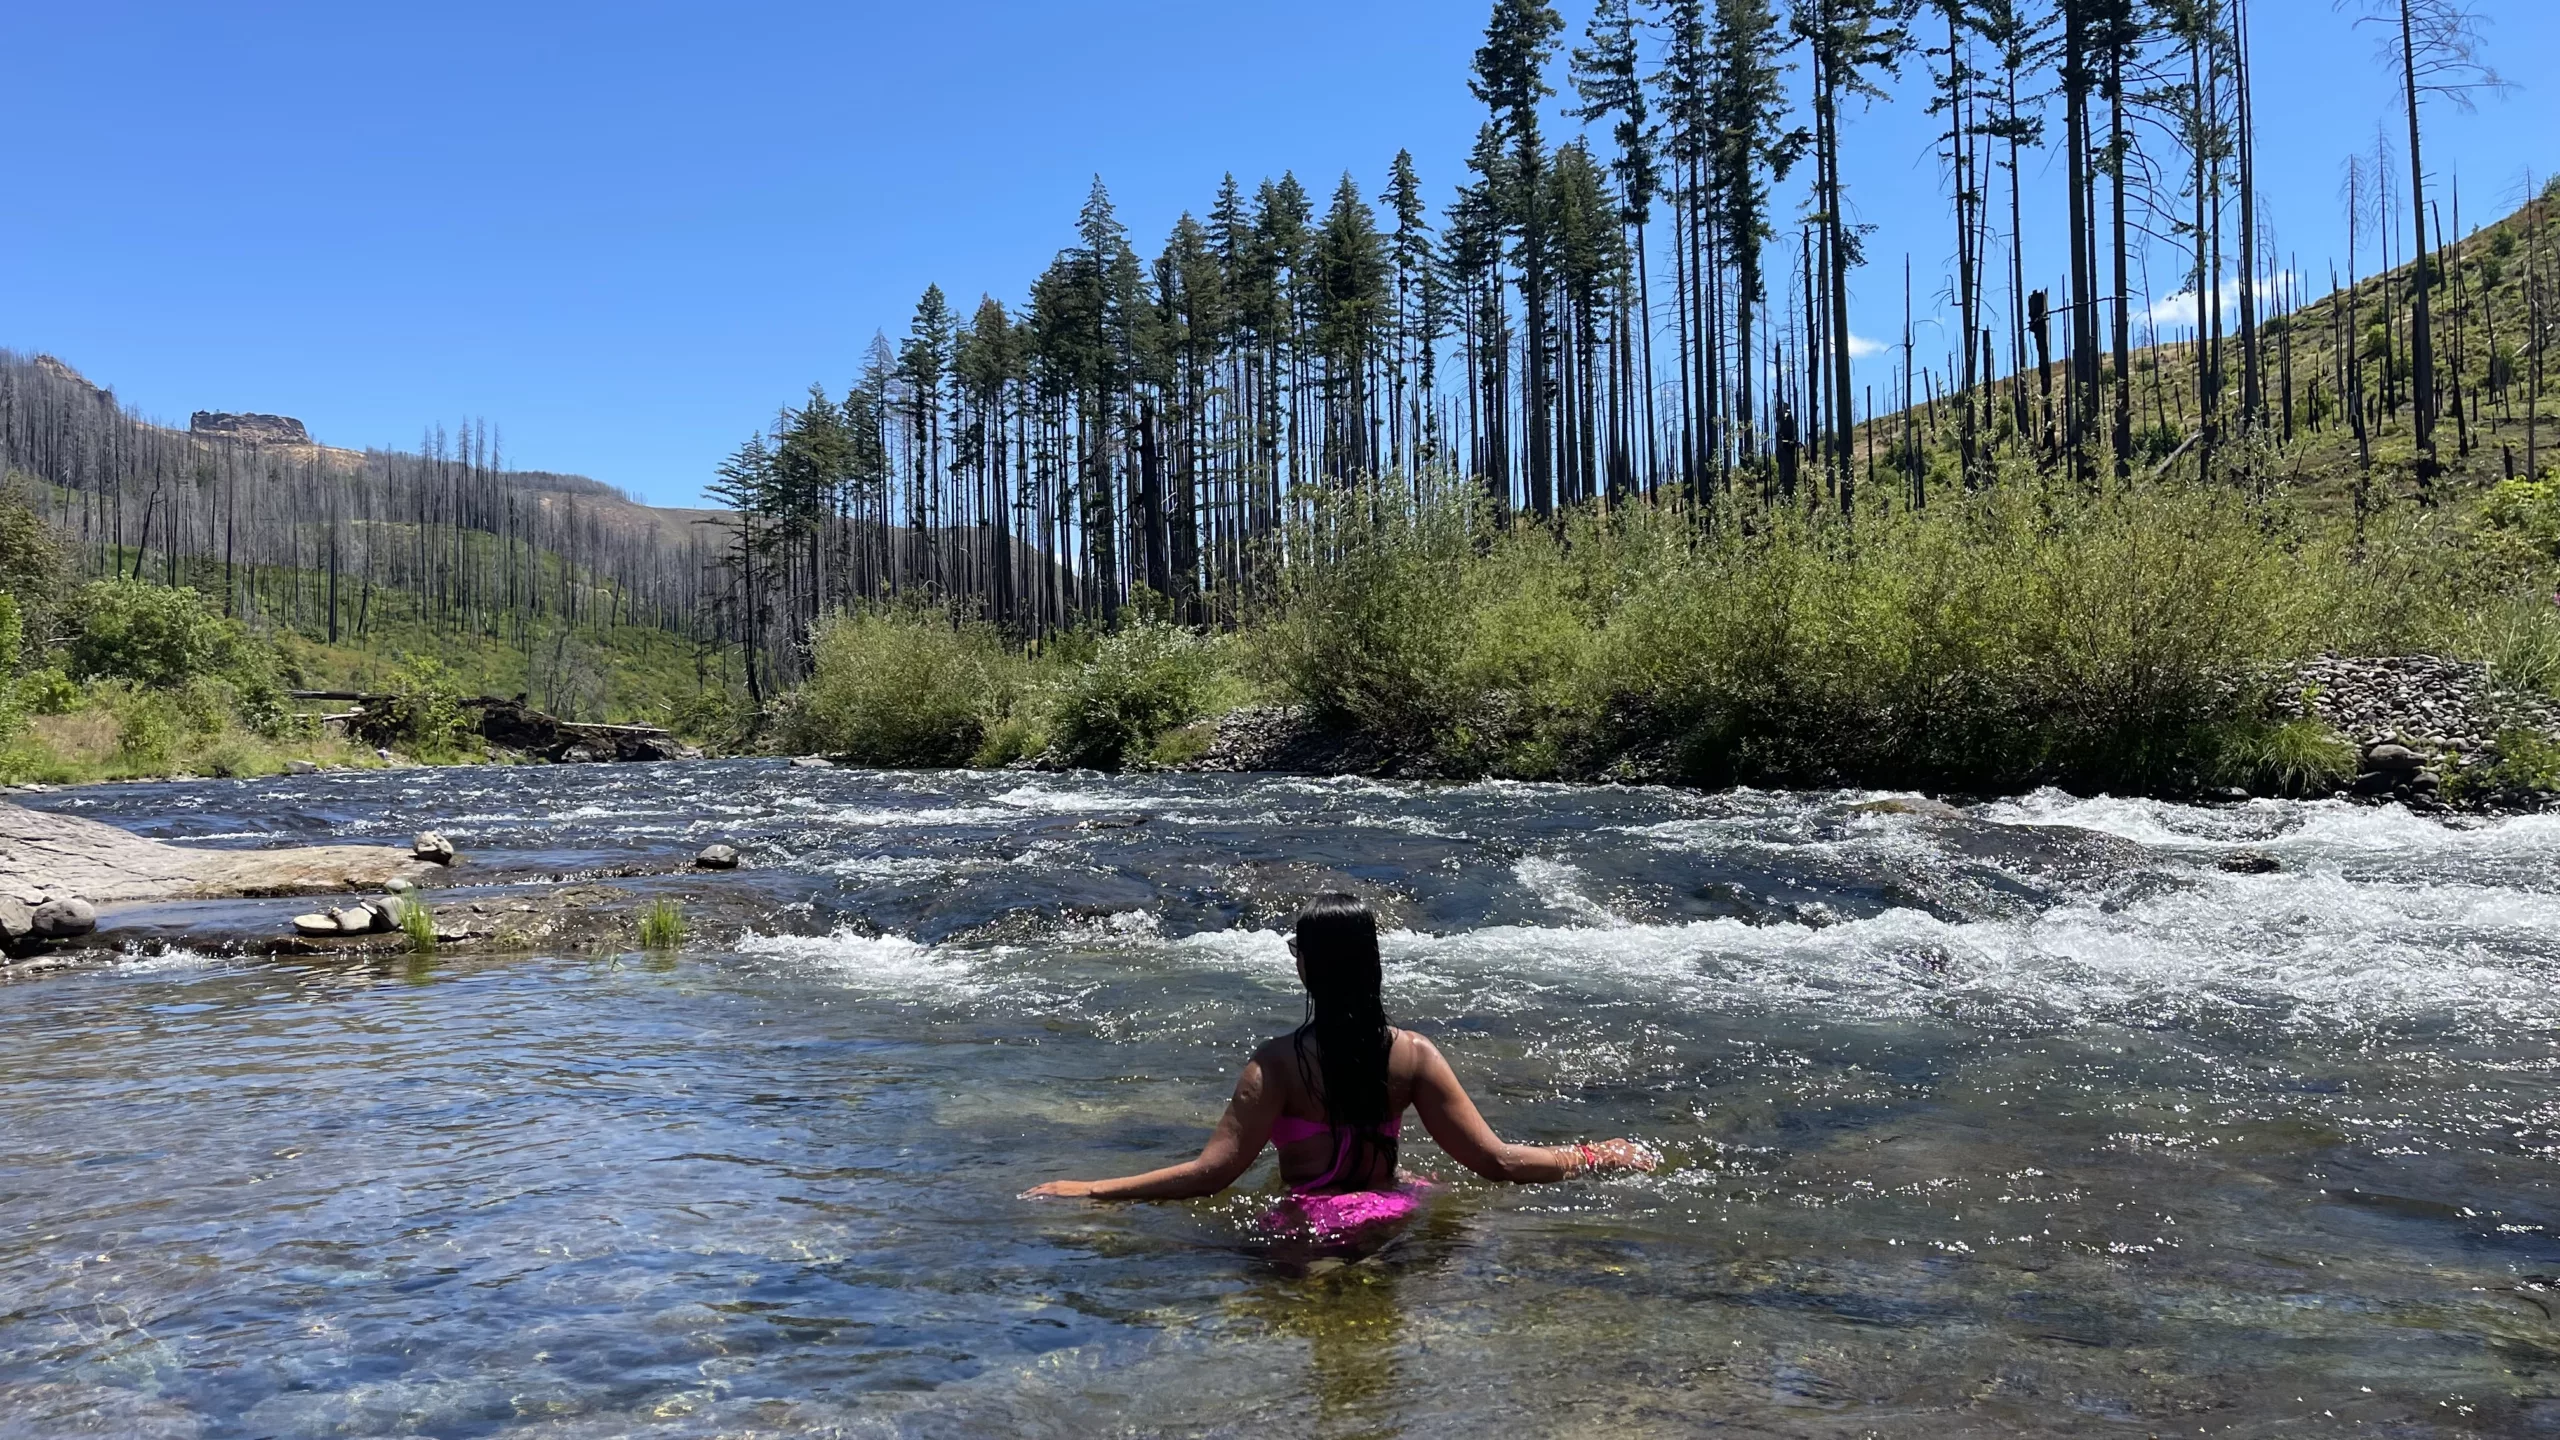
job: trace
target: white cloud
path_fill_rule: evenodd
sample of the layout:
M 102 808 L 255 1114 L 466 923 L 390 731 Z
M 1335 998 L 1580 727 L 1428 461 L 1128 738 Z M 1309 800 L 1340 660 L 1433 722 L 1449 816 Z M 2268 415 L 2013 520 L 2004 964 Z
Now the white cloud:
M 2137 316 L 2138 321 L 2150 327 L 2193 329 L 2198 319 L 2198 298 L 2194 289 L 2190 288 L 2156 300 Z M 2280 294 L 2292 278 L 2288 272 L 2262 278 L 2259 287 L 2259 310 L 2262 315 L 2273 313 L 2272 297 Z M 2227 324 L 2236 323 L 2239 300 L 2238 280 L 2227 277 L 2221 282 L 2219 299 L 2222 318 Z
M 1867 359 L 1888 353 L 1893 347 L 1885 342 L 1858 335 L 1852 332 L 1849 343 L 1849 350 L 1853 359 Z

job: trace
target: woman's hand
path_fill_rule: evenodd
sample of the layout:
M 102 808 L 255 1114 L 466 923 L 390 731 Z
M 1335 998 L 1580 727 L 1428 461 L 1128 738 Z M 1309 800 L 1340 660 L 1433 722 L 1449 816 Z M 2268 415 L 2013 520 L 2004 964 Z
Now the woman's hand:
M 1618 1170 L 1653 1171 L 1659 1163 L 1658 1155 L 1624 1137 L 1583 1146 L 1589 1169 L 1595 1171 Z
M 1038 1185 L 1021 1193 L 1020 1198 L 1090 1198 L 1098 1182 L 1073 1180 L 1057 1180 Z

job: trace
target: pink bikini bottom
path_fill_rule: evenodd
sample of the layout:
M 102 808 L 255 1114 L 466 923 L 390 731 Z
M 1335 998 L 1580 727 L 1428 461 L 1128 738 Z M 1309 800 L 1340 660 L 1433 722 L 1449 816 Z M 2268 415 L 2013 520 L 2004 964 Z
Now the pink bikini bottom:
M 1420 1209 L 1423 1195 L 1431 1188 L 1429 1181 L 1405 1180 L 1392 1189 L 1318 1193 L 1294 1193 L 1263 1215 L 1261 1224 L 1265 1232 L 1323 1240 L 1345 1238 L 1406 1221 Z

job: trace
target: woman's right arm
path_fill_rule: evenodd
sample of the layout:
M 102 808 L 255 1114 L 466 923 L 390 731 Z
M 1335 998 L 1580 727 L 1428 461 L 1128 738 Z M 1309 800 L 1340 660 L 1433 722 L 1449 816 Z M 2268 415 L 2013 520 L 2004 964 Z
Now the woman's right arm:
M 1412 1100 L 1431 1138 L 1454 1159 L 1485 1179 L 1509 1183 L 1533 1183 L 1561 1180 L 1591 1169 L 1654 1169 L 1654 1157 L 1624 1138 L 1585 1146 L 1545 1147 L 1506 1143 L 1486 1123 L 1443 1056 L 1428 1039 L 1415 1033 L 1410 1037 L 1421 1053 Z

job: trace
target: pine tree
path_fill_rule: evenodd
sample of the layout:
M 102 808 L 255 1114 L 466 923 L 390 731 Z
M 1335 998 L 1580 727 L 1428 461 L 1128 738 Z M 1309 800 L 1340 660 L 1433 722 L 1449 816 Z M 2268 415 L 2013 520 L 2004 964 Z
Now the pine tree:
M 1565 23 L 1559 13 L 1544 0 L 1497 0 L 1476 56 L 1472 91 L 1490 110 L 1510 153 L 1514 182 L 1506 191 L 1511 204 L 1505 220 L 1514 239 L 1525 328 L 1522 344 L 1525 376 L 1523 401 L 1529 505 L 1534 513 L 1545 518 L 1554 510 L 1549 259 L 1552 242 L 1546 208 L 1546 156 L 1539 114 L 1540 103 L 1554 93 L 1543 73 Z

